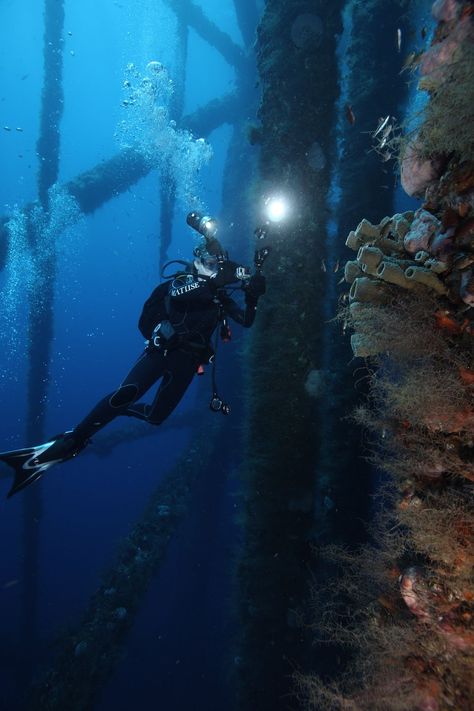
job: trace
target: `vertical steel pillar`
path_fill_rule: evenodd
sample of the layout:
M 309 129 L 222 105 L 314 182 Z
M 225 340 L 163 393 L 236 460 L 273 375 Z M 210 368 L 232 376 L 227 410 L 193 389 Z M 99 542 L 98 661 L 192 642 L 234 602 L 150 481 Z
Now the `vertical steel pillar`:
M 33 221 L 31 209 L 28 215 L 28 235 L 36 266 L 37 281 L 29 295 L 29 319 L 27 344 L 29 368 L 28 375 L 28 409 L 26 423 L 26 439 L 30 444 L 39 441 L 44 437 L 44 424 L 48 391 L 50 353 L 53 325 L 53 300 L 55 269 L 55 254 L 53 246 L 45 252 L 39 242 L 39 226 Z M 63 54 L 62 39 L 64 20 L 64 0 L 45 0 L 44 13 L 44 79 L 39 136 L 37 146 L 39 157 L 38 188 L 39 197 L 46 222 L 48 218 L 49 200 L 48 190 L 57 181 L 60 149 L 60 124 L 63 108 Z M 35 650 L 38 622 L 38 576 L 40 523 L 42 512 L 40 487 L 31 487 L 24 492 L 24 522 L 23 526 L 24 566 L 23 633 L 28 650 Z

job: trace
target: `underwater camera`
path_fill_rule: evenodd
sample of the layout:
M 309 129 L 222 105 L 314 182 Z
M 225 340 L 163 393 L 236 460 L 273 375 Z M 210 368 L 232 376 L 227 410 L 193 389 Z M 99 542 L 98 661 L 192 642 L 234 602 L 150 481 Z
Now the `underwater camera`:
M 217 221 L 215 218 L 192 211 L 187 215 L 186 220 L 188 225 L 205 238 L 205 249 L 210 255 L 217 256 L 220 263 L 227 259 L 227 255 L 215 236 L 218 229 Z M 270 251 L 270 247 L 265 247 L 256 250 L 254 260 L 255 267 L 257 271 L 261 271 L 265 260 Z M 236 265 L 235 279 L 246 281 L 251 277 L 250 270 L 246 267 Z M 268 233 L 268 224 L 256 228 L 255 233 L 257 240 L 264 239 Z M 194 250 L 196 256 L 199 256 L 202 248 L 198 247 Z
M 187 224 L 203 236 L 206 240 L 214 238 L 217 232 L 217 221 L 213 218 L 206 215 L 204 216 L 196 212 L 190 212 L 187 216 L 186 220 Z
M 206 250 L 209 254 L 222 257 L 224 252 L 219 242 L 215 237 L 218 227 L 215 219 L 207 215 L 202 215 L 199 213 L 193 211 L 188 214 L 186 218 L 187 224 L 196 231 L 203 236 L 205 240 Z

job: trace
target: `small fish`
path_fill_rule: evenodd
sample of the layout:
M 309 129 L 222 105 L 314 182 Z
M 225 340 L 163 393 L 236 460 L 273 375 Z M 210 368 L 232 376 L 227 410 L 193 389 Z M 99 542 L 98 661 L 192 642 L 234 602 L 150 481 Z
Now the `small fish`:
M 345 277 L 343 277 L 336 283 L 339 285 L 343 283 L 344 283 L 345 279 Z
M 348 104 L 346 104 L 345 109 L 346 118 L 351 125 L 354 125 L 356 120 L 355 115 L 353 111 L 352 106 Z
M 425 27 L 424 26 L 421 30 L 421 37 L 424 41 L 426 39 L 427 35 L 427 28 Z
M 397 47 L 399 53 L 401 51 L 402 37 L 402 32 L 400 28 L 398 28 L 397 31 Z
M 29 76 L 29 74 L 25 74 L 23 75 L 22 75 L 20 79 L 22 80 L 20 81 L 22 81 L 26 80 Z
M 374 138 L 386 127 L 389 121 L 391 115 L 387 115 L 383 120 L 381 117 L 379 125 L 373 135 Z
M 459 258 L 455 259 L 455 262 L 454 262 L 456 270 L 461 270 L 466 268 L 471 265 L 474 261 L 474 256 L 472 255 L 465 255 L 461 254 Z
M 458 368 L 461 379 L 465 384 L 470 385 L 474 384 L 474 371 L 468 369 L 461 366 Z
M 392 155 L 390 151 L 388 150 L 383 153 L 382 154 L 382 158 L 383 162 L 386 162 L 391 159 Z
M 388 139 L 388 135 L 382 135 L 382 137 L 379 144 L 379 149 L 383 149 L 387 143 Z
M 339 269 L 340 263 L 338 259 L 335 264 L 333 269 L 334 273 L 338 273 L 337 272 Z
M 451 333 L 459 333 L 460 327 L 454 317 L 449 311 L 445 310 L 446 311 L 438 310 L 434 315 L 437 327 L 443 329 L 445 329 Z
M 19 579 L 13 579 L 9 581 L 8 581 L 2 585 L 2 589 L 7 589 L 12 587 L 16 585 L 20 582 Z
M 413 51 L 407 56 L 401 69 L 400 74 L 408 69 L 413 68 L 419 63 L 422 56 L 424 52 L 417 52 Z
M 327 271 L 327 269 L 326 264 L 324 259 L 321 259 L 321 270 L 326 273 Z
M 9 126 L 5 126 L 3 127 L 5 131 L 11 131 L 11 128 Z
M 469 6 L 465 6 L 461 13 L 460 18 L 461 23 L 463 19 L 463 18 L 471 16 L 474 14 L 474 7 L 467 5 Z
M 391 133 L 393 129 L 393 125 L 389 124 L 388 124 L 382 133 L 381 138 L 379 142 L 379 147 L 380 149 L 384 147 L 388 142 Z
M 16 127 L 16 131 L 19 132 L 23 132 L 23 128 L 21 127 Z

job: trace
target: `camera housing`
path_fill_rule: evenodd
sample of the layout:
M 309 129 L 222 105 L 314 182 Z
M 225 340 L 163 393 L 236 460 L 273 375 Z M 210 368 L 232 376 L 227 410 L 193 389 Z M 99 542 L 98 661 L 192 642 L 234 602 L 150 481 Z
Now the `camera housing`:
M 201 214 L 196 212 L 191 212 L 186 217 L 187 224 L 207 239 L 214 238 L 217 232 L 217 221 L 210 216 Z
M 217 221 L 213 218 L 207 215 L 202 215 L 196 212 L 192 212 L 187 215 L 186 223 L 204 237 L 205 241 L 205 247 L 196 247 L 194 251 L 196 256 L 200 256 L 200 252 L 205 251 L 212 255 L 222 259 L 225 258 L 225 253 L 220 243 L 215 236 L 217 232 Z

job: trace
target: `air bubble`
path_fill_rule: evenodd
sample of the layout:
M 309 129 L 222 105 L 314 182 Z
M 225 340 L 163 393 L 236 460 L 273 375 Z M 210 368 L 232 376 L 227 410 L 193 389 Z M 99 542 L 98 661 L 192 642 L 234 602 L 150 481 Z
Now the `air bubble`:
M 42 292 L 41 287 L 50 278 L 48 270 L 43 267 L 54 254 L 59 236 L 79 220 L 82 214 L 75 199 L 61 187 L 54 185 L 49 191 L 49 212 L 45 212 L 41 206 L 35 205 L 27 214 L 18 208 L 14 209 L 12 216 L 6 225 L 9 234 L 7 258 L 5 268 L 5 285 L 1 293 L 0 324 L 0 331 L 4 340 L 2 346 L 7 355 L 13 355 L 18 350 L 18 334 L 24 331 L 25 310 L 28 306 L 29 297 L 34 293 L 38 299 Z M 34 240 L 36 255 L 33 259 L 31 244 L 32 236 Z
M 176 122 L 169 115 L 169 108 L 174 89 L 174 85 L 166 69 L 161 63 L 153 61 L 147 64 L 148 76 L 143 76 L 134 65 L 127 65 L 128 76 L 123 85 L 126 95 L 122 102 L 127 114 L 126 118 L 117 125 L 116 136 L 122 148 L 133 148 L 141 152 L 145 159 L 152 166 L 167 172 L 175 186 L 177 198 L 181 201 L 186 209 L 203 209 L 202 202 L 195 197 L 198 190 L 198 174 L 201 168 L 211 160 L 213 148 L 203 139 L 195 139 L 191 132 L 177 128 Z

